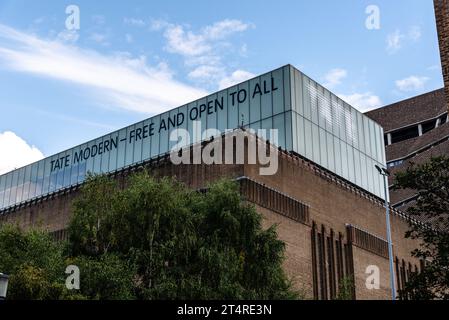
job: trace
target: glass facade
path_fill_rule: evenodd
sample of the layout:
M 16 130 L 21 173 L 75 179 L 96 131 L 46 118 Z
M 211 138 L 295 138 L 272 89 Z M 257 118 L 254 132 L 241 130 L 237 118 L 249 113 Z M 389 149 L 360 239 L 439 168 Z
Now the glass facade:
M 375 168 L 376 164 L 385 168 L 385 150 L 382 127 L 370 119 L 317 83 L 293 67 L 291 71 L 292 103 L 292 112 L 293 124 L 292 131 L 293 143 L 292 150 L 300 154 L 351 182 L 380 197 L 384 198 L 384 189 L 383 178 Z
M 285 149 L 294 151 L 366 190 L 380 197 L 384 197 L 382 177 L 375 171 L 374 164 L 385 167 L 385 154 L 383 132 L 381 127 L 314 81 L 291 66 L 288 65 L 255 78 L 119 130 L 24 167 L 0 176 L 0 210 L 83 182 L 88 172 L 97 173 L 111 172 L 146 161 L 159 155 L 167 153 L 177 141 L 169 141 L 172 132 L 182 128 L 189 132 L 192 143 L 200 141 L 202 130 L 216 128 L 222 132 L 228 129 L 234 129 L 241 125 L 255 129 L 278 129 L 279 145 Z M 194 127 L 194 121 L 200 121 L 201 127 Z

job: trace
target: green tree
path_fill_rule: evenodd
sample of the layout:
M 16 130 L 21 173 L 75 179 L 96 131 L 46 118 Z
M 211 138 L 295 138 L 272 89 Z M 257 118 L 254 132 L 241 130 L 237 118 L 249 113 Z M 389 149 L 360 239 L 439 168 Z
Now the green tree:
M 69 227 L 70 239 L 70 254 L 75 257 L 81 255 L 95 260 L 104 255 L 114 254 L 118 264 L 129 272 L 134 287 L 133 296 L 142 299 L 283 299 L 296 297 L 282 269 L 284 243 L 277 239 L 275 226 L 263 231 L 260 216 L 252 206 L 242 201 L 237 184 L 228 180 L 209 185 L 208 192 L 202 193 L 190 190 L 183 185 L 170 178 L 155 179 L 146 170 L 129 177 L 126 188 L 120 189 L 114 181 L 103 176 L 92 176 L 88 178 L 79 198 L 74 204 L 74 215 Z M 91 298 L 96 290 L 90 293 L 80 289 Z
M 437 157 L 424 164 L 410 166 L 406 171 L 396 174 L 396 188 L 413 190 L 417 191 L 417 199 L 413 206 L 407 209 L 408 214 L 413 217 L 424 218 L 430 223 L 426 226 L 411 223 L 406 237 L 420 240 L 421 246 L 412 252 L 412 256 L 427 262 L 421 273 L 413 273 L 401 295 L 412 299 L 449 299 L 449 192 L 449 157 Z
M 0 270 L 10 275 L 10 282 L 8 290 L 8 299 L 36 299 L 40 300 L 47 299 L 69 299 L 72 293 L 68 292 L 64 285 L 66 264 L 65 266 L 64 248 L 62 243 L 55 243 L 46 232 L 35 230 L 24 232 L 16 226 L 10 225 L 2 225 L 0 228 Z

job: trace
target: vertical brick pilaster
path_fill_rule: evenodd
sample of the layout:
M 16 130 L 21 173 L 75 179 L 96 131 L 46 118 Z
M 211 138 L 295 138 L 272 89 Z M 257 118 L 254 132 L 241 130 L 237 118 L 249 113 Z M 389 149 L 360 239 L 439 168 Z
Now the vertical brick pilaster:
M 446 105 L 449 111 L 449 0 L 434 0 L 435 15 L 436 19 L 438 34 L 441 60 L 442 64 L 444 83 L 445 87 Z

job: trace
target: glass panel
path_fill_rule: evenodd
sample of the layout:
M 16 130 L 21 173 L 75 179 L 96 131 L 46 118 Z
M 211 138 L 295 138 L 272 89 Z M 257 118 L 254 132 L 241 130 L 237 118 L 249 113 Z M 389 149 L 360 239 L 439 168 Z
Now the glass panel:
M 134 149 L 134 145 L 135 144 L 130 141 L 131 133 L 134 132 L 135 134 L 135 126 L 133 125 L 126 128 L 125 156 L 125 164 L 124 162 L 125 167 L 130 165 L 133 163 Z M 165 118 L 163 119 L 168 119 L 167 114 L 164 114 Z
M 319 139 L 320 143 L 320 156 L 321 162 L 320 164 L 325 168 L 329 169 L 328 162 L 327 149 L 326 144 L 327 146 L 326 134 L 325 130 L 321 128 L 319 130 L 319 135 L 320 135 Z
M 42 195 L 44 193 L 45 169 L 45 165 L 46 161 L 45 160 L 41 160 L 38 164 L 38 172 L 36 188 L 36 194 L 34 195 L 38 196 Z
M 10 204 L 9 200 L 10 198 L 11 190 L 12 178 L 12 174 L 11 172 L 6 175 L 5 193 L 4 196 L 3 207 L 8 207 Z
M 304 90 L 303 99 L 303 116 L 307 119 L 311 120 L 311 95 L 313 88 L 311 81 L 308 77 L 304 76 L 303 79 Z
M 297 130 L 296 128 L 298 143 L 298 148 L 297 150 L 300 155 L 305 156 L 306 154 L 306 144 L 305 125 L 305 121 L 303 117 L 299 115 L 296 116 L 297 120 Z
M 280 146 L 283 148 L 285 148 L 285 126 L 284 124 L 286 123 L 284 119 L 284 114 L 280 114 L 278 115 L 273 117 L 273 128 L 278 130 L 278 146 Z
M 86 177 L 87 173 L 86 169 L 86 162 L 84 161 L 79 164 L 78 172 L 78 183 L 80 183 L 84 181 Z
M 91 157 L 92 151 L 91 153 L 92 148 L 95 143 L 95 142 L 90 141 L 92 142 L 88 142 L 87 146 L 85 149 L 84 154 L 84 158 L 86 162 L 86 174 L 91 173 L 93 173 L 94 167 L 94 159 L 95 158 Z
M 238 106 L 238 126 L 242 125 L 242 121 L 244 125 L 246 125 L 250 123 L 249 99 L 250 93 L 249 88 L 249 84 L 250 83 L 246 82 L 244 84 L 240 84 L 238 87 L 239 89 L 239 93 L 237 94 Z M 213 126 L 209 127 L 207 128 L 213 128 L 211 127 Z
M 342 176 L 341 152 L 340 141 L 337 137 L 334 136 L 333 138 L 334 142 L 334 147 L 335 165 L 335 171 L 338 175 Z
M 100 172 L 103 173 L 107 173 L 109 168 L 109 159 L 111 147 L 111 136 L 109 135 L 105 135 L 107 136 L 104 136 L 100 143 L 99 150 L 100 155 L 99 156 L 101 159 L 101 165 Z
M 272 92 L 273 106 L 273 114 L 278 114 L 284 112 L 284 92 L 280 89 L 282 89 L 283 77 L 283 69 L 279 69 L 271 73 L 274 82 L 274 86 L 278 89 Z
M 371 120 L 369 120 L 370 136 L 370 140 L 371 150 L 370 157 L 373 159 L 377 159 L 377 153 L 376 138 L 376 134 L 374 126 L 374 122 Z
M 292 97 L 294 104 L 294 111 L 301 115 L 303 118 L 304 116 L 304 112 L 303 97 L 309 94 L 307 92 L 304 87 L 303 89 L 302 83 L 306 80 L 303 80 L 303 75 L 297 71 L 295 70 L 293 73 L 292 79 L 293 83 L 292 86 L 294 89 L 292 93 Z
M 227 123 L 228 123 L 227 118 L 227 111 L 226 107 L 228 106 L 228 98 L 226 92 L 227 91 L 222 91 L 217 94 L 217 98 L 219 101 L 223 101 L 223 110 L 219 109 L 218 110 L 218 129 L 222 132 L 223 132 L 228 128 Z M 187 121 L 188 119 L 186 116 L 185 123 L 187 125 Z M 250 110 L 250 114 L 254 111 Z M 186 126 L 183 128 L 187 128 L 187 126 Z
M 273 128 L 273 118 L 269 118 L 262 121 L 262 126 L 261 128 L 266 130 L 267 136 L 267 138 L 271 138 L 269 136 L 269 130 Z
M 121 129 L 118 134 L 118 141 L 117 160 L 117 169 L 123 168 L 125 164 L 125 159 L 126 153 L 125 155 L 126 150 L 127 140 L 127 134 L 126 129 Z
M 17 188 L 18 178 L 18 170 L 16 170 L 12 172 L 12 180 L 10 197 L 9 201 L 9 205 L 14 205 L 16 201 Z
M 70 150 L 66 152 L 66 157 L 67 155 L 69 160 L 67 168 L 64 165 L 64 177 L 63 186 L 66 187 L 70 186 L 71 182 L 71 170 L 73 169 L 71 165 L 73 160 L 72 153 L 73 150 Z
M 362 186 L 365 190 L 369 190 L 369 183 L 367 167 L 367 160 L 366 156 L 362 153 L 360 154 L 361 162 L 361 172 L 362 182 Z
M 318 88 L 319 86 L 315 81 L 311 81 L 311 87 L 312 93 L 311 98 L 311 102 L 310 107 L 311 105 L 311 119 L 313 123 L 318 124 L 318 105 L 319 93 L 320 89 Z
M 18 175 L 17 188 L 16 199 L 16 203 L 20 203 L 22 201 L 23 189 L 25 173 L 25 169 L 24 168 L 20 168 L 19 170 L 18 168 Z
M 71 174 L 70 185 L 74 185 L 77 184 L 78 180 L 79 169 L 80 161 L 81 161 L 80 156 L 81 148 L 78 146 L 73 149 L 72 158 L 72 163 Z
M 359 142 L 358 144 L 359 138 L 359 134 L 357 120 L 357 112 L 353 107 L 351 110 L 351 119 L 352 137 L 353 137 L 352 144 L 355 148 L 359 148 Z
M 137 163 L 141 161 L 142 159 L 142 149 L 143 129 L 144 123 L 140 121 L 135 127 L 134 137 L 130 137 L 131 143 L 134 144 L 134 148 L 133 163 Z M 173 113 L 173 118 L 176 121 L 177 108 Z
M 346 144 L 347 150 L 348 168 L 348 180 L 354 183 L 356 183 L 355 178 L 355 173 L 354 154 L 354 148 L 348 144 Z
M 312 139 L 313 157 L 313 161 L 318 164 L 321 164 L 320 155 L 320 145 L 319 134 L 319 130 L 317 125 L 312 123 Z
M 271 74 L 268 74 L 261 77 L 261 88 L 262 92 L 261 101 L 261 115 L 262 119 L 273 116 L 272 103 L 271 81 Z
M 5 190 L 6 179 L 6 175 L 1 175 L 0 178 L 0 209 L 4 208 L 3 207 L 3 201 Z
M 341 161 L 342 167 L 342 175 L 345 179 L 349 180 L 348 177 L 349 176 L 348 159 L 346 144 L 344 141 L 340 140 L 340 148 L 342 163 Z
M 360 162 L 361 162 L 360 156 L 361 157 L 360 153 L 361 152 L 356 149 L 354 149 L 354 157 L 355 181 L 357 185 L 361 186 L 363 185 L 362 181 L 363 181 Z
M 367 117 L 363 117 L 364 136 L 365 140 L 365 154 L 367 155 L 371 155 L 371 147 L 370 134 L 369 121 Z
M 298 92 L 295 94 L 292 67 L 290 66 L 286 66 L 283 68 L 284 86 L 284 98 L 285 110 L 292 110 L 292 105 L 291 107 L 292 101 L 294 104 L 294 100 L 295 96 L 296 95 L 300 93 Z M 293 87 L 293 90 L 289 89 Z
M 110 135 L 111 140 L 110 141 L 109 162 L 108 167 L 108 171 L 111 172 L 116 170 L 118 166 L 118 159 L 119 149 L 123 148 L 122 146 L 123 142 L 120 141 L 119 135 L 118 131 Z
M 249 104 L 250 102 L 250 122 L 252 123 L 260 120 L 261 118 L 261 95 L 259 94 L 254 94 L 254 92 L 261 88 L 260 85 L 260 79 L 258 76 L 257 78 L 250 80 L 250 87 L 253 94 L 250 95 Z
M 238 104 L 238 88 L 239 87 L 235 86 L 228 89 L 229 98 L 228 103 L 228 129 L 232 129 L 237 128 L 239 123 Z
M 151 148 L 151 137 L 154 133 L 154 128 L 150 126 L 151 123 L 149 119 L 148 119 L 143 122 L 142 133 L 142 160 L 146 160 L 150 158 Z M 185 119 L 184 120 L 183 127 L 186 127 L 186 124 L 187 120 L 186 115 L 187 107 L 185 106 L 181 108 L 180 108 L 184 114 Z
M 359 144 L 359 151 L 360 151 L 364 153 L 365 151 L 365 140 L 364 136 L 365 134 L 363 122 L 363 115 L 359 113 L 357 115 L 358 128 Z
M 25 167 L 25 171 L 24 184 L 23 188 L 22 201 L 25 201 L 29 199 L 29 194 L 31 178 L 31 173 L 32 165 L 29 165 Z
M 312 131 L 311 122 L 308 120 L 304 119 L 304 123 L 305 141 L 305 155 L 308 159 L 312 160 L 313 158 L 313 150 Z
M 326 132 L 327 149 L 328 163 L 328 169 L 332 171 L 333 172 L 335 172 L 335 163 L 334 146 L 333 135 L 330 133 Z
M 351 113 L 351 107 L 346 103 L 344 103 L 344 112 L 345 132 L 345 142 L 351 145 L 355 144 L 354 143 L 353 141 L 354 139 L 354 135 L 352 126 Z
M 295 116 L 293 120 L 292 117 L 292 112 L 290 111 L 284 113 L 285 117 L 285 149 L 289 151 L 295 150 L 297 150 L 293 148 L 293 144 L 292 139 L 293 139 L 292 126 L 292 122 L 294 119 L 296 124 L 296 118 Z
M 292 150 L 296 152 L 298 152 L 298 138 L 299 134 L 298 127 L 298 120 L 299 114 L 298 116 L 296 112 L 287 112 L 287 115 L 291 115 L 292 127 Z M 287 130 L 287 135 L 289 134 Z

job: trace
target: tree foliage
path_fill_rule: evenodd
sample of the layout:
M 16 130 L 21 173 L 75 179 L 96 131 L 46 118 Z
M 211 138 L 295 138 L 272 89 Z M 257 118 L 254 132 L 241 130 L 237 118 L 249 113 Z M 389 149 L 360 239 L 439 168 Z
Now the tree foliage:
M 66 290 L 64 284 L 65 258 L 63 252 L 63 245 L 59 243 L 55 243 L 47 233 L 41 231 L 33 230 L 26 232 L 21 231 L 17 226 L 7 225 L 0 226 L 0 269 L 2 272 L 10 275 L 8 294 L 8 298 L 13 299 L 68 299 L 72 294 Z
M 155 179 L 145 170 L 130 176 L 126 182 L 126 188 L 120 188 L 116 181 L 105 176 L 89 176 L 73 206 L 74 213 L 69 226 L 69 240 L 65 247 L 48 241 L 57 251 L 54 257 L 45 257 L 46 253 L 41 250 L 41 259 L 56 260 L 54 264 L 31 264 L 36 269 L 16 268 L 15 254 L 10 254 L 7 262 L 12 267 L 5 270 L 22 281 L 31 284 L 30 276 L 37 276 L 44 283 L 47 277 L 47 268 L 51 268 L 55 277 L 52 281 L 62 277 L 58 283 L 64 284 L 64 267 L 68 264 L 78 265 L 81 272 L 79 298 L 96 299 L 288 299 L 297 297 L 283 271 L 284 243 L 278 239 L 275 227 L 263 230 L 261 217 L 252 206 L 242 201 L 237 183 L 225 180 L 210 185 L 206 192 L 197 192 L 170 178 Z M 12 291 L 25 298 L 65 298 L 65 292 L 52 296 L 37 285 L 29 294 L 21 293 L 12 286 Z M 15 240 L 11 239 L 11 246 L 17 247 Z M 12 277 L 11 282 L 20 282 Z
M 410 223 L 410 228 L 405 237 L 420 240 L 421 246 L 412 252 L 413 256 L 426 262 L 424 269 L 419 273 L 413 273 L 401 295 L 413 299 L 449 299 L 449 157 L 437 157 L 424 164 L 410 166 L 407 170 L 396 175 L 396 189 L 409 189 L 417 191 L 417 199 L 413 206 L 406 209 L 409 215 L 425 220 L 430 223 L 426 226 L 414 223 Z

